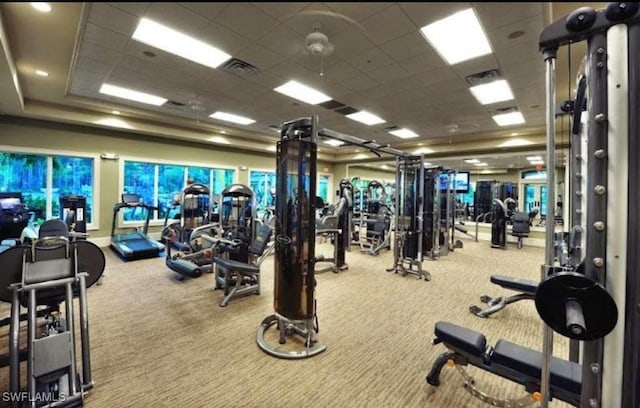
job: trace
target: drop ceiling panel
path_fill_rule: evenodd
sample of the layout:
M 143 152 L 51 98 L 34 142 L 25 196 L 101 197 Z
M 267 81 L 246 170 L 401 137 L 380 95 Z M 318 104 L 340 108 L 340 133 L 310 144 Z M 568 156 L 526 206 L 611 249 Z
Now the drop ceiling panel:
M 195 12 L 177 3 L 153 2 L 147 10 L 146 17 L 170 27 L 175 30 L 199 39 L 199 34 L 209 21 L 207 18 L 201 16 Z
M 88 23 L 85 30 L 83 44 L 98 44 L 103 48 L 111 49 L 120 51 L 126 45 L 129 40 L 128 36 L 112 31 L 91 23 Z
M 143 16 L 145 13 L 148 7 L 151 3 L 147 2 L 113 2 L 108 4 L 131 14 L 139 16 Z
M 87 3 L 90 8 L 88 22 L 92 23 L 107 29 L 113 31 L 123 34 L 128 37 L 132 35 L 140 19 L 134 15 L 117 8 L 104 3 Z
M 392 64 L 377 69 L 371 70 L 367 72 L 368 76 L 379 82 L 381 84 L 385 84 L 391 81 L 401 79 L 409 76 L 409 73 L 403 69 L 401 65 L 397 64 Z M 385 92 L 389 91 L 386 88 Z
M 393 59 L 383 52 L 380 48 L 376 47 L 377 48 L 372 48 L 347 60 L 350 64 L 361 71 L 366 74 L 373 70 L 387 66 L 393 63 Z
M 286 2 L 280 3 L 267 2 L 263 3 L 254 3 L 254 5 L 272 17 L 280 21 L 290 18 L 298 12 L 309 5 L 309 3 L 302 3 Z
M 247 62 L 258 68 L 260 70 L 267 70 L 280 63 L 284 60 L 283 56 L 268 49 L 258 44 L 254 44 L 249 47 L 235 53 L 235 57 Z
M 409 3 L 399 3 L 400 6 L 406 14 L 414 23 L 418 29 L 426 25 L 450 15 L 454 13 L 471 7 L 471 3 L 448 3 L 426 2 L 411 2 Z
M 108 65 L 114 65 L 120 60 L 121 56 L 119 52 L 112 49 L 101 46 L 96 43 L 86 42 L 81 45 L 80 49 L 80 53 L 84 56 L 93 60 L 102 62 Z
M 332 10 L 357 21 L 361 21 L 393 5 L 395 3 L 381 2 L 368 3 L 364 7 L 362 3 L 354 2 L 343 2 L 338 3 L 324 3 Z
M 362 21 L 362 24 L 367 31 L 370 39 L 375 45 L 381 45 L 393 40 L 401 37 L 415 30 L 416 27 L 399 6 L 394 5 Z M 379 28 L 384 27 L 384 29 Z
M 186 8 L 209 20 L 212 20 L 220 14 L 226 7 L 228 3 L 208 2 L 185 2 L 179 4 Z
M 231 30 L 247 38 L 255 41 L 272 29 L 276 26 L 277 21 L 256 7 L 248 3 L 231 3 L 215 18 L 215 22 L 222 25 Z
M 387 42 L 379 47 L 385 52 L 385 53 L 393 58 L 398 62 L 401 62 L 426 53 L 431 49 L 424 38 L 414 27 L 410 33 Z
M 286 26 L 304 36 L 313 31 L 314 25 L 320 25 L 320 31 L 331 37 L 349 28 L 351 24 L 343 19 L 336 17 L 330 8 L 321 3 L 311 3 L 302 10 L 297 11 L 296 13 L 286 20 Z
M 449 66 L 443 61 L 441 57 L 434 52 L 429 51 L 429 52 L 410 58 L 401 62 L 402 66 L 408 73 L 413 75 L 435 70 L 436 69 L 444 69 Z
M 484 26 L 487 31 L 501 28 L 536 15 L 543 15 L 543 3 L 536 3 L 532 2 L 528 3 L 518 2 L 509 3 L 511 7 L 505 8 L 503 3 L 480 2 L 478 3 L 471 3 L 475 9 Z
M 248 46 L 253 42 L 251 40 L 231 30 L 216 22 L 209 22 L 203 29 L 199 36 L 199 38 L 211 45 L 221 49 L 231 55 Z
M 272 51 L 285 56 L 294 56 L 301 55 L 305 49 L 304 44 L 305 36 L 282 24 L 275 27 L 258 40 L 258 44 L 268 48 Z
M 519 46 L 525 46 L 538 43 L 539 36 L 543 29 L 544 25 L 542 13 L 516 22 L 502 27 L 502 28 L 489 32 L 488 35 L 490 37 L 493 48 L 496 52 L 504 48 Z M 520 37 L 514 38 L 509 38 L 510 35 L 522 31 L 523 33 Z
M 347 60 L 354 56 L 368 51 L 374 47 L 374 44 L 358 29 L 354 27 L 348 27 L 347 29 L 329 38 L 329 40 L 333 43 L 335 48 L 333 54 L 328 58 L 337 58 Z

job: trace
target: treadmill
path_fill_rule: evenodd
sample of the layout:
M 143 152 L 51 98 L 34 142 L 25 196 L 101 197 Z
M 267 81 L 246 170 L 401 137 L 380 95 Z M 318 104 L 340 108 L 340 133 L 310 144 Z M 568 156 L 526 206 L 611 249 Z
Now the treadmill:
M 152 239 L 147 235 L 152 212 L 157 208 L 142 203 L 139 195 L 126 193 L 121 195 L 121 202 L 116 204 L 113 211 L 113 219 L 111 233 L 111 241 L 110 246 L 120 257 L 126 261 L 156 257 L 166 248 L 162 243 Z M 119 211 L 124 208 L 139 208 L 143 208 L 146 212 L 146 220 L 144 225 L 143 232 L 115 233 L 117 216 Z

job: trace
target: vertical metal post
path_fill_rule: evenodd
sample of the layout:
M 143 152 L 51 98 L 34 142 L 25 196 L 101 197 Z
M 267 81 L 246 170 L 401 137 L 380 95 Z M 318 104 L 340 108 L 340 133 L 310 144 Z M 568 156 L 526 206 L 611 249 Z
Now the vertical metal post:
M 93 387 L 91 367 L 90 350 L 89 325 L 88 303 L 87 299 L 86 276 L 83 274 L 79 274 L 79 297 L 80 319 L 81 340 L 82 358 L 82 376 L 83 392 Z M 77 249 L 75 249 L 76 255 L 77 257 Z
M 588 144 L 586 153 L 589 158 L 586 198 L 588 210 L 586 220 L 585 275 L 605 287 L 605 274 L 607 259 L 606 249 L 607 243 L 606 228 L 595 229 L 597 224 L 607 225 L 607 165 L 608 145 L 607 134 L 608 130 L 607 117 L 607 42 L 605 33 L 599 32 L 590 37 L 587 44 L 588 122 Z M 583 343 L 581 407 L 601 408 L 603 368 L 602 364 L 604 339 L 599 339 Z
M 37 307 L 35 290 L 27 290 L 28 298 L 28 304 L 27 308 L 28 312 L 28 344 L 27 379 L 27 385 L 30 399 L 31 397 L 30 405 L 35 408 L 36 404 L 36 398 L 37 387 L 36 380 L 34 376 L 35 370 L 35 352 L 34 343 L 36 339 L 36 332 L 37 326 L 36 315 Z
M 640 275 L 637 270 L 640 260 L 637 249 L 639 236 L 640 215 L 637 209 L 637 204 L 640 200 L 640 184 L 637 177 L 640 173 L 640 115 L 640 73 L 638 69 L 640 65 L 640 25 L 629 25 L 628 48 L 628 94 L 629 102 L 628 143 L 628 173 L 637 176 L 628 179 L 628 227 L 627 248 L 631 249 L 627 254 L 626 283 L 626 303 L 625 336 L 623 368 L 622 406 L 629 407 L 635 407 L 640 406 L 640 351 Z
M 554 262 L 554 247 L 553 247 L 555 224 L 555 191 L 554 187 L 555 155 L 555 69 L 556 49 L 545 51 L 546 73 L 546 105 L 547 109 L 546 114 L 547 166 L 547 216 L 545 240 L 545 263 L 542 269 L 541 281 L 546 278 L 547 268 L 552 266 Z M 541 408 L 548 408 L 550 393 L 549 387 L 551 359 L 553 351 L 553 330 L 544 323 L 543 334 L 543 357 L 541 375 Z
M 424 166 L 424 156 L 420 155 L 418 160 L 419 160 L 418 172 L 416 176 L 416 184 L 418 189 L 417 194 L 418 205 L 414 208 L 418 208 L 417 219 L 417 230 L 418 234 L 417 241 L 417 256 L 416 261 L 422 264 L 423 258 L 423 243 L 425 231 L 424 225 L 425 213 L 424 203 L 425 203 L 424 179 L 425 175 Z M 413 160 L 414 164 L 417 161 Z M 420 274 L 418 278 L 421 278 Z M 420 265 L 420 270 L 422 269 Z
M 10 392 L 16 395 L 20 392 L 20 373 L 19 342 L 20 320 L 20 306 L 19 295 L 17 287 L 12 287 L 12 302 L 10 328 L 10 340 L 9 344 L 10 350 Z M 11 404 L 14 406 L 18 406 L 19 402 L 15 401 Z
M 75 395 L 78 391 L 76 387 L 76 363 L 75 336 L 73 298 L 73 292 L 71 283 L 67 283 L 65 286 L 66 292 L 65 304 L 66 308 L 66 315 L 67 331 L 71 334 L 70 338 L 71 342 L 71 359 L 69 381 L 69 388 L 71 391 L 71 395 Z
M 628 245 L 628 228 L 636 229 L 638 224 L 628 224 L 630 212 L 637 212 L 637 200 L 629 207 L 629 136 L 628 51 L 628 33 L 626 24 L 617 24 L 609 28 L 607 35 L 606 69 L 607 75 L 605 109 L 606 120 L 602 136 L 607 139 L 607 158 L 604 170 L 606 177 L 606 193 L 596 196 L 606 202 L 605 232 L 594 231 L 595 234 L 606 234 L 606 266 L 602 278 L 606 283 L 606 287 L 618 306 L 618 310 L 623 310 L 626 300 L 625 295 L 628 253 L 636 250 L 637 244 Z M 605 407 L 613 407 L 622 406 L 622 392 L 623 372 L 619 368 L 619 362 L 624 360 L 624 347 L 625 319 L 619 318 L 616 327 L 604 338 L 602 361 L 602 388 L 600 406 Z M 634 174 L 631 179 L 636 179 L 638 174 Z

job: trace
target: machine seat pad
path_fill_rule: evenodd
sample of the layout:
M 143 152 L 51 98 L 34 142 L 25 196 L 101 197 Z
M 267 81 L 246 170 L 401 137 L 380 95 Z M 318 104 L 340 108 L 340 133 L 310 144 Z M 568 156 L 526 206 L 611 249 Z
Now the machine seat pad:
M 532 280 L 521 279 L 503 275 L 493 275 L 490 277 L 490 281 L 495 284 L 499 285 L 507 289 L 528 293 L 534 295 L 540 282 Z
M 236 272 L 251 274 L 256 274 L 260 272 L 259 266 L 257 266 L 238 261 L 216 257 L 214 257 L 212 262 L 223 268 L 229 270 Z
M 435 328 L 435 334 L 437 338 L 447 345 L 475 356 L 480 357 L 485 352 L 486 346 L 486 337 L 481 333 L 450 323 L 441 321 L 436 323 Z
M 541 375 L 543 354 L 539 352 L 501 339 L 496 343 L 491 357 L 492 363 L 502 365 L 524 374 L 534 379 L 539 383 Z M 582 369 L 580 365 L 570 361 L 552 357 L 550 372 L 550 379 L 551 389 L 559 389 L 566 390 L 579 396 L 581 392 L 581 381 Z

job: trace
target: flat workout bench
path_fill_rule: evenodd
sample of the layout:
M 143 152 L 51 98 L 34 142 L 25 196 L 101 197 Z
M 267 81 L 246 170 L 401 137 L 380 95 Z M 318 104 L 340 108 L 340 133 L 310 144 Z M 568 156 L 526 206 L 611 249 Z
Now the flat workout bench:
M 530 395 L 515 401 L 506 401 L 490 397 L 475 388 L 475 382 L 462 367 L 470 364 L 479 368 L 523 385 L 529 394 L 540 391 L 541 368 L 543 356 L 540 352 L 515 344 L 503 339 L 499 340 L 494 347 L 488 346 L 486 338 L 483 334 L 448 322 L 438 322 L 435 326 L 435 337 L 433 344 L 442 343 L 450 350 L 438 356 L 426 378 L 427 382 L 431 385 L 436 386 L 440 385 L 440 374 L 444 365 L 451 360 L 455 363 L 465 379 L 465 388 L 473 395 L 496 406 L 523 406 L 534 403 L 535 399 Z M 550 396 L 577 406 L 580 402 L 582 367 L 576 363 L 552 357 L 550 369 Z
M 522 300 L 534 300 L 536 291 L 540 282 L 534 280 L 520 279 L 503 275 L 491 275 L 490 281 L 506 289 L 517 291 L 520 293 L 507 297 L 500 296 L 495 298 L 485 295 L 480 297 L 480 301 L 488 305 L 484 308 L 473 305 L 469 307 L 470 312 L 479 317 L 485 318 L 503 309 L 509 304 Z

